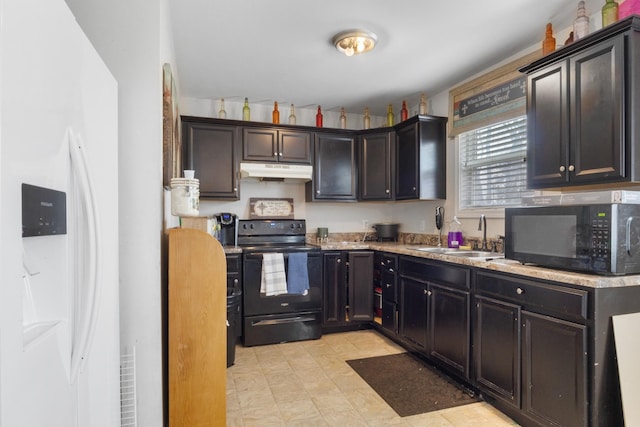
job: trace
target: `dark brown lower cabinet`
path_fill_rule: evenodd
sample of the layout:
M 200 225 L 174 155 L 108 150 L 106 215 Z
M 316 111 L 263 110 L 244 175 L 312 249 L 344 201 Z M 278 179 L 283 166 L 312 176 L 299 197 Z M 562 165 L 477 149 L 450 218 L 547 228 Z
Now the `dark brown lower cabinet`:
M 476 296 L 475 301 L 475 333 L 474 349 L 475 381 L 485 392 L 515 408 L 519 408 L 521 400 L 520 383 L 520 362 L 521 358 L 520 345 L 520 306 L 481 296 Z
M 429 303 L 428 310 L 428 329 L 430 338 L 429 355 L 432 359 L 447 367 L 463 378 L 469 379 L 470 307 L 470 292 L 442 286 L 430 283 L 427 295 Z
M 471 295 L 469 287 L 470 283 L 470 269 L 452 265 L 409 257 L 401 257 L 399 274 L 400 280 L 399 315 L 400 319 L 399 332 L 400 338 L 446 371 L 466 381 L 470 380 L 470 307 Z
M 404 340 L 408 341 L 420 351 L 426 354 L 427 350 L 427 300 L 428 284 L 408 277 L 401 277 L 400 282 L 401 299 L 400 300 L 400 335 Z
M 373 276 L 373 251 L 328 251 L 323 254 L 323 267 L 324 271 L 323 284 L 323 332 L 331 332 L 331 328 L 339 327 L 335 330 L 343 330 L 352 327 L 356 328 L 366 325 L 373 320 L 373 294 L 372 290 Z
M 587 388 L 586 383 L 587 361 L 587 330 L 586 326 L 550 317 L 522 311 L 522 350 L 523 412 L 531 418 L 543 425 L 557 425 L 568 427 L 587 425 Z

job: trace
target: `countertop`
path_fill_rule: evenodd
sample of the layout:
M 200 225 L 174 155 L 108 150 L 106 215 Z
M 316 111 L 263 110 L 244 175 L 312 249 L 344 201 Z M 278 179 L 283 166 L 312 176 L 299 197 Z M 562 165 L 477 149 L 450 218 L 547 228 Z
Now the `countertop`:
M 423 244 L 419 245 L 413 245 L 389 242 L 333 242 L 329 241 L 318 244 L 322 251 L 337 250 L 374 250 L 448 262 L 453 264 L 464 265 L 498 272 L 509 273 L 539 279 L 594 288 L 601 288 L 635 286 L 640 286 L 640 275 L 612 276 L 602 276 L 545 268 L 527 264 L 523 265 L 518 261 L 500 258 L 494 259 L 479 259 L 460 257 L 444 254 L 425 252 L 416 249 L 428 246 Z M 241 253 L 243 248 L 237 247 L 224 247 L 225 253 Z

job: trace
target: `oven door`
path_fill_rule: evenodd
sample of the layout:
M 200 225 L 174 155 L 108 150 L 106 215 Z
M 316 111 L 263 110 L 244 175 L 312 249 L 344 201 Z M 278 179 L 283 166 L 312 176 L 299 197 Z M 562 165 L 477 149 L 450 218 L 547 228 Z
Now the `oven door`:
M 262 253 L 258 252 L 245 253 L 243 259 L 243 284 L 244 312 L 245 316 L 267 315 L 321 310 L 322 254 L 318 251 L 308 251 L 307 256 L 307 266 L 309 281 L 309 290 L 306 295 L 296 294 L 282 294 L 274 296 L 268 296 L 260 292 L 262 272 Z M 288 254 L 293 251 L 289 250 L 287 252 L 283 251 L 285 270 L 288 277 Z

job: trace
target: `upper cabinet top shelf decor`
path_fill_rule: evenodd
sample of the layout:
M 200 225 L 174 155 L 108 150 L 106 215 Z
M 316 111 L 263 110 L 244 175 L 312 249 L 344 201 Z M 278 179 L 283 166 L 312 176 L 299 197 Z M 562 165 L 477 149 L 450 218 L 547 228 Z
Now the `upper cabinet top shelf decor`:
M 640 183 L 640 152 L 637 148 L 640 129 L 640 86 L 636 80 L 640 70 L 640 16 L 634 16 L 595 32 L 520 69 L 527 74 L 527 119 L 528 123 L 527 178 L 529 189 L 577 187 L 601 188 Z

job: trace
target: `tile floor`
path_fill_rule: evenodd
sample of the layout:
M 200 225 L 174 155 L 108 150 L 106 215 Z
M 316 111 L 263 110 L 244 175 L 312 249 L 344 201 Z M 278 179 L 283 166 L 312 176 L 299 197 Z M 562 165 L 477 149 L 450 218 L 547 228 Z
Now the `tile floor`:
M 278 426 L 416 426 L 442 427 L 463 426 L 488 427 L 517 426 L 515 422 L 488 404 L 483 402 L 402 418 L 346 364 L 345 360 L 399 353 L 405 350 L 373 330 L 324 335 L 320 340 L 306 341 L 254 347 L 237 346 L 234 366 L 227 369 L 227 426 L 259 427 Z

